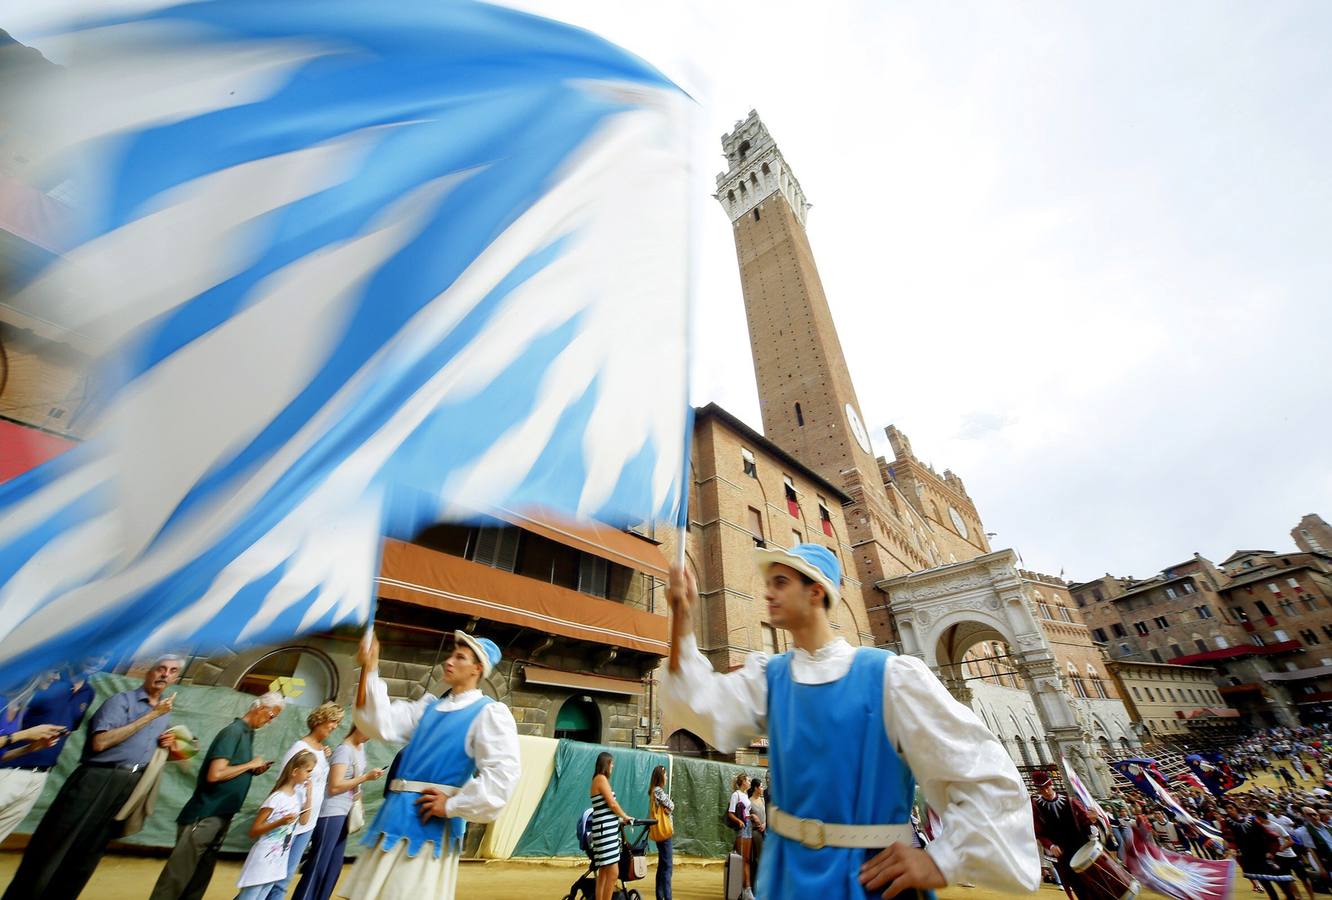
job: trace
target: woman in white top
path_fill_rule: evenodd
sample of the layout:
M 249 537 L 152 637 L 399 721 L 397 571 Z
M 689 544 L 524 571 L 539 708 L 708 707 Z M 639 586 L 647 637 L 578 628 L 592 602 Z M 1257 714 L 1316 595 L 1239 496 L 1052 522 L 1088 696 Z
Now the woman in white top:
M 329 900 L 342 870 L 345 847 L 349 834 L 348 818 L 361 793 L 361 785 L 383 777 L 383 769 L 368 769 L 365 748 L 369 738 L 356 726 L 332 754 L 325 795 L 309 847 L 308 860 L 292 900 Z
M 754 900 L 751 884 L 750 860 L 752 845 L 752 821 L 750 813 L 751 806 L 747 794 L 750 779 L 743 772 L 734 777 L 733 792 L 728 803 L 727 816 L 733 827 L 737 828 L 736 849 L 742 860 L 742 900 Z
M 284 900 L 291 879 L 312 836 L 323 802 L 329 771 L 329 756 L 332 750 L 324 743 L 345 717 L 342 708 L 332 702 L 322 704 L 310 712 L 306 720 L 309 733 L 294 743 L 282 759 L 282 765 L 301 751 L 310 751 L 315 757 L 316 763 L 308 782 L 310 817 L 296 826 L 292 837 L 286 877 L 275 883 L 267 895 L 266 900 Z

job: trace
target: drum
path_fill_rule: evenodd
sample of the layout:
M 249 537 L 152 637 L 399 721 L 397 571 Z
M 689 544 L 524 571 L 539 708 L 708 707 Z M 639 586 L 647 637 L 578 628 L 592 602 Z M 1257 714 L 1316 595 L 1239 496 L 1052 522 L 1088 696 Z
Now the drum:
M 1080 848 L 1069 861 L 1069 866 L 1078 876 L 1082 883 L 1083 890 L 1078 890 L 1078 896 L 1084 900 L 1133 900 L 1140 892 L 1140 884 L 1120 863 L 1113 854 L 1105 850 L 1100 842 L 1092 841 Z

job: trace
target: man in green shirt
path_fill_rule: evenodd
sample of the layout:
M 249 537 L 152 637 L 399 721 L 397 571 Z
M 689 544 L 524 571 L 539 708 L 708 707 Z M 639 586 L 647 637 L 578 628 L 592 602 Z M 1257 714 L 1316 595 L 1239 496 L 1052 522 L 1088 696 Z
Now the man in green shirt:
M 200 767 L 196 788 L 178 816 L 178 840 L 154 887 L 150 900 L 201 900 L 212 877 L 217 857 L 233 817 L 243 804 L 253 777 L 267 770 L 272 763 L 253 754 L 253 732 L 276 719 L 282 710 L 285 699 L 281 694 L 270 692 L 257 698 L 247 713 L 222 729 L 214 738 Z

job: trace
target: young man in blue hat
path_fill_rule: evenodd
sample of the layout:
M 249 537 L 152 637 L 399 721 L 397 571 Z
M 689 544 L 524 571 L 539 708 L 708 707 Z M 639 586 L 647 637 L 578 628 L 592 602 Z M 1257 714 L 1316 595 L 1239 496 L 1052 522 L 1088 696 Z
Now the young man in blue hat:
M 696 647 L 692 616 L 699 594 L 691 572 L 673 569 L 669 597 L 672 619 L 671 653 L 662 685 L 663 714 L 725 752 L 736 750 L 764 732 L 768 733 L 771 801 L 767 811 L 767 839 L 759 880 L 766 900 L 817 896 L 826 900 L 923 895 L 958 880 L 1008 891 L 1034 891 L 1040 886 L 1040 863 L 1026 790 L 1007 752 L 970 709 L 955 701 L 922 661 L 875 648 L 855 648 L 833 633 L 828 612 L 840 599 L 841 568 L 835 556 L 821 545 L 801 544 L 789 549 L 756 549 L 770 624 L 789 631 L 794 649 L 778 655 L 752 653 L 740 671 L 718 674 Z M 925 849 L 915 848 L 910 820 L 917 782 L 942 823 L 941 833 Z
M 391 900 L 426 897 L 450 900 L 454 897 L 459 859 L 466 822 L 492 822 L 509 801 L 521 773 L 515 721 L 508 707 L 484 695 L 477 686 L 501 660 L 500 650 L 493 641 L 457 631 L 454 650 L 444 663 L 444 681 L 448 688 L 441 699 L 428 693 L 417 701 L 389 700 L 387 687 L 377 672 L 379 646 L 376 638 L 363 645 L 359 657 L 365 680 L 365 704 L 355 708 L 354 721 L 363 733 L 382 740 L 408 743 L 386 792 L 385 800 L 362 842 L 372 849 L 361 855 L 340 894 L 358 900 Z

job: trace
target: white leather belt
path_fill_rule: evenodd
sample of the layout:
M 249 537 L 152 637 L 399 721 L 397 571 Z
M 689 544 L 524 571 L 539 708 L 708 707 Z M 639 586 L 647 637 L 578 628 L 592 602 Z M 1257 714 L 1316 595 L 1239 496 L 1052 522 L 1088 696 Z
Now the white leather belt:
M 792 815 L 770 804 L 767 811 L 767 819 L 770 830 L 783 837 L 798 842 L 811 849 L 820 849 L 826 846 L 863 849 L 883 849 L 897 842 L 913 844 L 914 832 L 910 824 L 872 825 L 837 824 Z
M 424 793 L 429 789 L 437 790 L 449 797 L 456 795 L 460 789 L 454 786 L 418 781 L 394 778 L 389 782 L 389 790 L 394 792 L 417 793 Z

